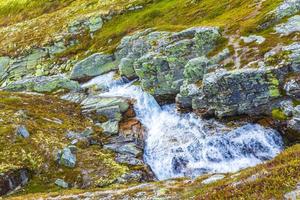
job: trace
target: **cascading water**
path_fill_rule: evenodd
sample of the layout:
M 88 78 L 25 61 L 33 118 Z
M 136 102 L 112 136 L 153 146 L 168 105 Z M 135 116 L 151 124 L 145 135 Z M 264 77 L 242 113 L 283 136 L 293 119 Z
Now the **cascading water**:
M 160 107 L 153 97 L 145 92 L 139 87 L 129 84 L 119 82 L 108 89 L 110 91 L 99 95 L 105 97 L 122 97 L 135 99 L 136 102 L 134 107 L 138 118 L 147 130 L 145 142 L 144 157 L 145 162 L 149 165 L 159 180 L 185 176 L 194 177 L 206 173 L 222 173 L 238 171 L 240 169 L 252 166 L 274 157 L 283 149 L 283 144 L 280 136 L 275 130 L 263 127 L 256 124 L 248 124 L 232 130 L 224 125 L 213 120 L 204 120 L 193 114 L 183 114 L 177 113 L 174 105 L 169 105 Z

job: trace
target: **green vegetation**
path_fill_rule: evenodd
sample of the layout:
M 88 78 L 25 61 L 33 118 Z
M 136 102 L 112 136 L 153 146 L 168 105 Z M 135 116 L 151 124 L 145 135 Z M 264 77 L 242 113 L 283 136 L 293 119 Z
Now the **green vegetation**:
M 116 16 L 105 24 L 103 28 L 95 34 L 93 38 L 87 36 L 79 38 L 81 42 L 70 50 L 68 50 L 59 57 L 79 55 L 89 50 L 92 52 L 107 51 L 112 51 L 119 42 L 122 37 L 137 30 L 149 28 L 155 28 L 161 30 L 181 30 L 193 26 L 218 26 L 222 27 L 229 33 L 234 33 L 238 30 L 243 34 L 256 32 L 256 27 L 269 11 L 273 10 L 282 0 L 268 0 L 263 2 L 261 6 L 254 0 L 233 0 L 219 1 L 215 0 L 197 1 L 194 3 L 188 0 L 164 0 L 156 1 L 144 0 L 126 1 L 122 0 L 106 1 L 102 2 L 94 0 L 85 1 L 81 0 L 69 0 L 59 1 L 58 5 L 54 7 L 53 11 L 42 15 L 44 7 L 47 7 L 49 2 L 45 0 L 43 1 L 32 1 L 31 5 L 39 5 L 31 8 L 38 14 L 29 15 L 37 17 L 30 21 L 25 20 L 18 26 L 23 28 L 14 30 L 10 37 L 6 37 L 6 34 L 11 33 L 10 27 L 1 29 L 0 45 L 7 48 L 2 49 L 0 54 L 5 55 L 14 55 L 17 48 L 21 50 L 30 46 L 39 46 L 49 43 L 54 35 L 61 32 L 63 27 L 67 26 L 71 22 L 76 19 L 81 18 L 88 14 L 94 13 L 101 14 L 106 14 L 111 7 L 116 11 L 121 10 L 133 4 L 139 4 L 144 6 L 143 10 L 132 11 Z M 30 12 L 30 6 L 22 12 L 9 11 L 9 21 L 13 21 L 13 19 L 31 19 L 26 14 Z M 23 6 L 8 6 L 2 3 L 5 8 L 3 13 L 7 12 L 6 10 L 17 9 Z M 50 1 L 54 4 L 58 1 Z M 31 28 L 38 27 L 38 30 Z M 42 26 L 47 23 L 47 27 Z
M 4 173 L 8 171 L 23 168 L 29 169 L 34 175 L 29 185 L 24 188 L 23 193 L 28 193 L 54 191 L 60 190 L 53 184 L 58 177 L 70 183 L 75 183 L 80 186 L 83 182 L 82 171 L 89 171 L 89 175 L 92 187 L 109 185 L 114 182 L 116 178 L 128 171 L 128 167 L 117 164 L 114 160 L 114 154 L 101 148 L 99 145 L 91 146 L 83 143 L 76 146 L 78 147 L 76 155 L 77 159 L 77 166 L 73 169 L 59 166 L 55 161 L 55 152 L 67 146 L 71 142 L 65 137 L 68 130 L 79 132 L 84 130 L 88 127 L 93 127 L 94 133 L 92 137 L 95 140 L 101 140 L 103 137 L 99 128 L 93 126 L 93 124 L 81 114 L 80 106 L 66 102 L 50 96 L 35 96 L 17 93 L 0 92 L 0 173 Z M 30 137 L 25 139 L 16 135 L 16 125 L 24 125 L 30 133 Z
M 143 192 L 143 197 L 154 199 L 159 195 L 161 199 L 167 198 L 194 199 L 248 199 L 283 199 L 283 195 L 288 192 L 294 190 L 300 178 L 300 145 L 298 144 L 287 149 L 274 159 L 258 166 L 242 170 L 234 174 L 227 174 L 225 178 L 219 181 L 206 185 L 200 183 L 210 176 L 206 175 L 202 176 L 192 181 L 188 181 L 184 179 L 180 179 L 169 181 L 164 181 L 152 183 L 139 187 L 133 187 L 130 185 L 116 186 L 109 189 L 111 190 L 105 193 L 106 197 L 109 193 L 113 198 L 117 199 L 125 196 L 129 198 L 140 192 Z M 67 190 L 62 193 L 52 193 L 48 194 L 42 193 L 34 194 L 30 194 L 23 196 L 10 198 L 17 200 L 26 198 L 27 199 L 35 199 L 41 197 L 54 197 L 60 195 L 74 195 L 82 193 L 86 191 L 76 190 Z M 90 191 L 97 192 L 106 192 L 102 189 L 92 190 Z M 99 193 L 99 198 L 101 197 L 101 193 Z M 121 191 L 123 192 L 116 192 L 116 190 Z
M 272 117 L 275 119 L 283 121 L 283 120 L 287 120 L 288 117 L 287 117 L 281 109 L 273 109 L 272 112 Z

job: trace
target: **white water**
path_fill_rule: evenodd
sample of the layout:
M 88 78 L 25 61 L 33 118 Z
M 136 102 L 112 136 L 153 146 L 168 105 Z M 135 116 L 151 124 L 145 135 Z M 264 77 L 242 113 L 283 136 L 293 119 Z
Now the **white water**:
M 283 146 L 282 140 L 279 134 L 274 130 L 266 128 L 256 124 L 248 124 L 233 130 L 213 120 L 203 120 L 193 114 L 181 114 L 177 113 L 174 105 L 160 107 L 152 96 L 142 91 L 139 87 L 128 84 L 122 84 L 111 87 L 108 93 L 100 94 L 100 96 L 119 97 L 131 98 L 136 100 L 135 109 L 138 118 L 147 130 L 145 142 L 144 157 L 145 162 L 149 165 L 159 180 L 185 176 L 194 177 L 206 173 L 219 173 L 234 172 L 244 168 L 256 165 L 266 160 L 273 158 L 282 150 Z

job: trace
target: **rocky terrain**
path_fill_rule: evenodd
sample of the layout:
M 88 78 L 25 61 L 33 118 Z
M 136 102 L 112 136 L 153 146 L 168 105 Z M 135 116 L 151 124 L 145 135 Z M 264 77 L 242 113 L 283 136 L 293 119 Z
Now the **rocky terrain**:
M 17 199 L 300 199 L 300 77 L 300 0 L 237 0 L 227 1 L 205 0 L 84 0 L 0 0 L 0 194 L 0 198 Z

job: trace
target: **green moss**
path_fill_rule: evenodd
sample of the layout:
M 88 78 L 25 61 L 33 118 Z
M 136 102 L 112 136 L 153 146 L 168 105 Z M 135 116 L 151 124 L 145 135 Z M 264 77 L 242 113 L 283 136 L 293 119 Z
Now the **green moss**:
M 36 95 L 34 96 L 25 94 L 17 93 L 0 92 L 0 117 L 1 121 L 0 132 L 0 173 L 21 168 L 28 168 L 33 174 L 33 178 L 20 194 L 25 194 L 35 192 L 48 192 L 59 191 L 60 189 L 54 185 L 55 180 L 59 178 L 63 179 L 71 184 L 75 183 L 79 185 L 83 183 L 83 171 L 88 171 L 91 183 L 91 187 L 96 187 L 98 184 L 102 186 L 114 183 L 116 178 L 127 172 L 130 168 L 116 163 L 114 159 L 115 155 L 109 151 L 103 149 L 99 146 L 92 146 L 81 144 L 76 145 L 78 149 L 76 154 L 77 160 L 76 168 L 71 169 L 60 166 L 55 162 L 55 153 L 59 149 L 66 147 L 70 142 L 65 136 L 68 130 L 79 132 L 84 130 L 88 127 L 92 127 L 94 131 L 93 137 L 99 141 L 105 137 L 99 128 L 93 126 L 90 120 L 84 117 L 81 113 L 80 107 L 78 105 L 66 102 L 52 96 L 42 95 L 43 96 Z M 16 135 L 16 125 L 24 125 L 30 133 L 30 137 L 25 139 Z M 59 120 L 61 123 L 54 122 Z
M 283 199 L 283 195 L 288 192 L 294 190 L 300 179 L 300 145 L 298 144 L 285 150 L 274 159 L 254 167 L 242 170 L 234 174 L 225 174 L 225 178 L 216 182 L 206 185 L 201 182 L 211 175 L 204 175 L 192 180 L 187 180 L 183 178 L 169 181 L 163 181 L 145 184 L 136 187 L 136 185 L 117 185 L 108 189 L 94 190 L 90 190 L 91 193 L 97 191 L 99 196 L 95 194 L 94 198 L 101 198 L 101 194 L 110 195 L 112 199 L 120 199 L 125 196 L 130 199 L 136 198 L 135 194 L 143 193 L 143 197 L 151 199 L 163 199 L 167 198 L 174 199 L 218 199 L 222 200 L 229 199 Z M 35 198 L 36 199 L 40 197 L 46 198 L 50 196 L 55 197 L 59 195 L 73 195 L 85 193 L 87 191 L 73 190 L 68 190 L 63 193 L 37 194 L 31 194 L 24 196 L 17 197 L 14 199 L 31 198 Z
M 287 120 L 288 117 L 287 117 L 281 109 L 273 109 L 272 112 L 272 117 L 277 120 Z

